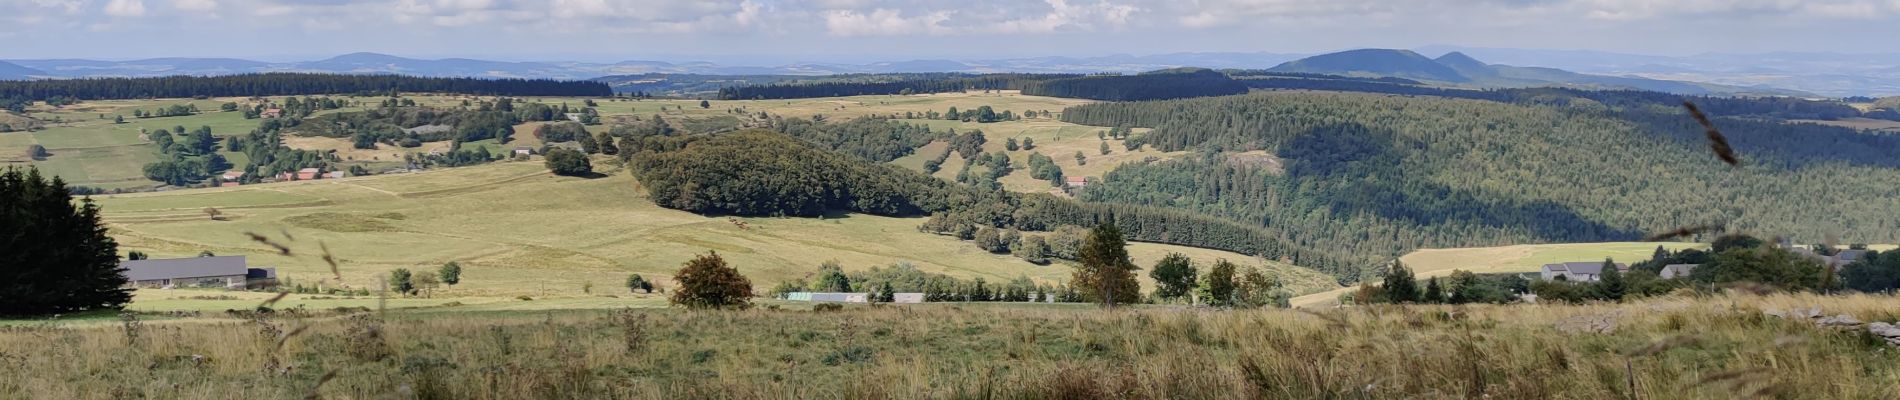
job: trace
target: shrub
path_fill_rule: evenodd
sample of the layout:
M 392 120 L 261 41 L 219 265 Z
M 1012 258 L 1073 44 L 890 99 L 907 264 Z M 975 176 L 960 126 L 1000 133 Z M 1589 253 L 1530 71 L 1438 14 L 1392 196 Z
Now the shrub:
M 727 264 L 716 252 L 709 252 L 686 263 L 674 278 L 680 284 L 670 299 L 672 304 L 696 309 L 703 308 L 745 308 L 750 306 L 750 299 L 753 295 L 749 280 Z
M 593 173 L 592 166 L 586 155 L 577 151 L 565 149 L 553 149 L 546 153 L 546 165 L 549 170 L 557 175 L 570 176 L 585 176 Z

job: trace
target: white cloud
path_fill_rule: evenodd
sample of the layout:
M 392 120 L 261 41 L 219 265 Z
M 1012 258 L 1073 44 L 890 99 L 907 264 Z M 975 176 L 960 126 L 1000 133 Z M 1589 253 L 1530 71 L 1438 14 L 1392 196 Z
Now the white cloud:
M 865 14 L 851 10 L 830 10 L 823 14 L 827 33 L 837 36 L 878 36 L 920 34 L 943 34 L 951 32 L 941 24 L 950 19 L 950 11 L 934 11 L 923 15 L 904 17 L 900 11 L 880 8 Z
M 179 10 L 194 11 L 204 12 L 217 10 L 219 7 L 217 0 L 173 0 L 173 6 Z
M 103 12 L 108 15 L 118 17 L 139 17 L 144 15 L 146 10 L 142 0 L 111 0 L 103 7 Z

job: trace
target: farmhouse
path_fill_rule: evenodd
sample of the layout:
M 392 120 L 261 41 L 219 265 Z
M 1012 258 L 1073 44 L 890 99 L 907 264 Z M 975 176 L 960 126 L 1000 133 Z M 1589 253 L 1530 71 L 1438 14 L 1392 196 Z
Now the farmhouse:
M 1842 250 L 1832 257 L 1832 262 L 1829 264 L 1836 269 L 1844 268 L 1848 264 L 1852 263 L 1859 260 L 1864 257 L 1867 252 L 1866 250 Z
M 305 168 L 298 170 L 296 178 L 298 180 L 310 180 L 319 179 L 321 171 L 317 168 Z
M 249 285 L 276 281 L 275 268 L 247 268 L 245 256 L 218 256 L 171 259 L 129 260 L 120 263 L 130 287 L 212 287 L 241 288 Z
M 278 118 L 282 116 L 283 112 L 282 108 L 271 108 L 263 110 L 260 114 L 260 117 L 265 118 Z
M 1670 264 L 1663 267 L 1659 272 L 1659 276 L 1664 279 L 1670 279 L 1687 278 L 1694 269 L 1701 264 Z
M 1067 177 L 1065 180 L 1067 186 L 1073 188 L 1081 188 L 1087 186 L 1089 182 L 1086 177 L 1081 177 L 1078 176 L 1074 177 Z
M 1562 276 L 1567 281 L 1582 282 L 1598 282 L 1604 262 L 1565 262 L 1544 265 L 1541 270 L 1541 279 L 1546 280 L 1552 280 Z M 1626 263 L 1615 263 L 1618 272 L 1627 272 L 1629 267 Z
M 220 176 L 221 179 L 225 181 L 238 181 L 242 179 L 246 174 L 242 171 L 227 171 Z
M 517 147 L 513 149 L 513 154 L 519 156 L 528 156 L 534 154 L 533 149 L 526 147 Z

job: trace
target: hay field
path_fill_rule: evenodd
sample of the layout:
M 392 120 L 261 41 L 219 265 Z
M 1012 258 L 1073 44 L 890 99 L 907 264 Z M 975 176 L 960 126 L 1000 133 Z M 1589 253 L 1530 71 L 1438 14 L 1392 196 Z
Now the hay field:
M 520 296 L 595 298 L 604 294 L 627 294 L 622 284 L 630 273 L 666 278 L 693 255 L 716 250 L 749 277 L 760 291 L 780 281 L 807 276 L 822 262 L 836 260 L 852 271 L 909 262 L 924 271 L 999 282 L 1023 275 L 1042 282 L 1065 282 L 1072 271 L 1064 264 L 1037 266 L 1008 255 L 984 253 L 970 243 L 916 231 L 921 219 L 846 214 L 823 218 L 742 218 L 708 217 L 654 206 L 634 179 L 609 167 L 605 178 L 589 179 L 551 176 L 537 160 L 438 170 L 419 173 L 94 197 L 122 251 L 144 251 L 158 258 L 195 256 L 201 252 L 248 256 L 251 265 L 275 267 L 293 283 L 375 289 L 378 278 L 399 267 L 429 272 L 452 260 L 464 265 L 463 284 L 436 291 L 433 298 L 470 305 Z M 1227 252 L 1138 242 L 1129 248 L 1138 264 L 1148 266 L 1169 252 L 1181 252 L 1206 263 L 1222 257 L 1245 265 L 1260 265 L 1289 282 L 1296 294 L 1336 288 L 1329 277 L 1312 270 Z M 146 302 L 171 298 L 142 291 L 134 309 L 159 310 L 164 303 L 183 309 L 220 309 L 224 306 Z M 255 232 L 293 249 L 288 257 L 244 235 Z M 340 263 L 341 282 L 335 282 L 321 256 L 325 246 Z M 354 306 L 359 304 L 316 302 L 311 307 Z M 219 209 L 222 220 L 208 218 L 205 208 Z M 610 300 L 599 307 L 618 307 Z

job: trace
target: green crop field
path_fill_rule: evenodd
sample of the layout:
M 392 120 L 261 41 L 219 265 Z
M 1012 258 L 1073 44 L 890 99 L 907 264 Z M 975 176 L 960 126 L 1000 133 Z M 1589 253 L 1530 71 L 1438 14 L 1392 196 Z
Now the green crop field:
M 742 218 L 708 217 L 654 206 L 636 181 L 608 167 L 608 177 L 591 179 L 551 176 L 537 160 L 438 170 L 419 173 L 94 197 L 123 251 L 144 251 L 156 257 L 190 257 L 207 250 L 220 255 L 246 255 L 253 266 L 275 267 L 294 284 L 377 288 L 377 279 L 397 267 L 429 272 L 452 260 L 465 266 L 462 284 L 434 292 L 430 299 L 406 299 L 390 307 L 421 307 L 456 302 L 462 307 L 542 308 L 619 307 L 658 301 L 600 297 L 607 294 L 628 295 L 622 284 L 631 272 L 664 279 L 695 254 L 716 250 L 763 290 L 780 281 L 808 276 L 824 261 L 838 261 L 851 271 L 909 263 L 925 271 L 998 282 L 1024 275 L 1041 282 L 1067 281 L 1071 269 L 1061 263 L 1041 267 L 1008 255 L 991 254 L 956 239 L 916 231 L 921 219 L 842 215 L 826 218 Z M 1148 266 L 1169 252 L 1181 252 L 1205 263 L 1221 257 L 1245 265 L 1258 265 L 1281 278 L 1298 294 L 1338 288 L 1330 276 L 1306 269 L 1234 253 L 1138 242 L 1129 248 L 1137 264 Z M 221 310 L 253 300 L 195 300 L 148 288 L 131 306 L 141 310 Z M 361 307 L 365 299 L 297 299 L 310 308 Z M 248 237 L 247 232 L 261 234 L 292 249 L 288 256 Z M 342 281 L 336 283 L 322 257 L 326 248 L 339 262 Z M 203 210 L 217 208 L 221 219 L 213 220 Z M 530 296 L 535 301 L 513 304 L 516 296 Z

